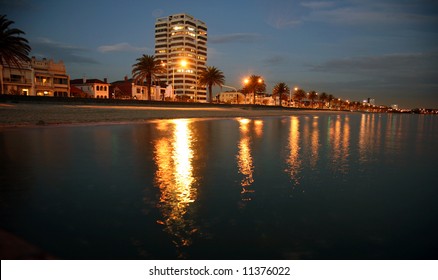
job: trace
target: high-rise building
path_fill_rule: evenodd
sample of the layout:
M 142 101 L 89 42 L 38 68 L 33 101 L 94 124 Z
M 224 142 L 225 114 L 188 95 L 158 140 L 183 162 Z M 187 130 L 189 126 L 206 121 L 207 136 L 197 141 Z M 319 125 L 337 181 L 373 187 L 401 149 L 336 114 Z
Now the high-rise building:
M 160 81 L 173 86 L 176 99 L 183 100 L 189 98 L 193 101 L 198 102 L 206 102 L 206 88 L 198 84 L 199 77 L 202 71 L 206 69 L 207 53 L 207 26 L 203 21 L 196 19 L 190 15 L 182 13 L 156 19 L 155 28 L 155 57 L 162 62 L 163 66 L 167 71 L 163 74 L 159 75 Z

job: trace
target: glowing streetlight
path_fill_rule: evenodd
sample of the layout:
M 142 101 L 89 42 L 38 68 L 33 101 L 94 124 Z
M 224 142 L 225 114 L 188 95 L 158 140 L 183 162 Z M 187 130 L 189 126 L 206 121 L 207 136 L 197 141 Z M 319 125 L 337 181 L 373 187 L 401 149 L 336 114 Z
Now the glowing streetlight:
M 289 105 L 291 108 L 292 98 L 292 88 L 290 91 Z M 298 87 L 294 87 L 294 92 L 297 92 L 299 88 Z
M 253 97 L 253 104 L 255 104 L 256 86 L 257 85 L 251 83 L 254 83 L 263 84 L 263 79 L 261 78 L 256 79 L 258 80 L 252 80 L 251 82 L 251 78 L 254 77 L 252 76 L 249 78 L 245 78 L 243 81 L 243 82 L 245 85 L 246 86 L 250 85 L 252 87 L 253 93 L 252 91 Z M 245 96 L 245 105 L 246 103 L 246 94 Z

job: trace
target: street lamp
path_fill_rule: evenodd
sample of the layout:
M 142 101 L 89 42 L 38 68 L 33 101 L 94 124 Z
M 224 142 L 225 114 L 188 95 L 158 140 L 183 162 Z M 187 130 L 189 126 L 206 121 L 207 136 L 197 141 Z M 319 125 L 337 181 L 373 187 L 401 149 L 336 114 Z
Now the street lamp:
M 256 89 L 254 86 L 253 99 L 253 104 L 257 103 L 256 102 Z M 263 82 L 263 79 L 261 78 L 259 78 L 257 82 L 260 84 L 264 83 Z
M 291 107 L 292 99 L 292 88 L 290 91 L 289 106 L 290 107 Z M 298 92 L 296 91 L 300 88 L 297 87 L 294 87 L 294 92 Z
M 252 91 L 253 97 L 253 104 L 255 104 L 256 98 L 255 99 L 256 95 L 256 85 L 254 85 L 253 92 Z M 250 78 L 245 78 L 244 80 L 244 84 L 247 86 L 250 82 Z M 264 83 L 262 78 L 258 78 L 257 81 L 253 81 L 260 84 Z M 245 96 L 245 105 L 246 103 L 246 94 Z
M 243 82 L 244 82 L 245 86 L 248 85 L 249 81 L 248 77 L 247 79 L 246 77 Z M 246 98 L 247 100 L 246 94 L 245 92 L 244 97 L 245 95 L 245 104 L 247 104 L 247 103 L 246 100 L 247 102 Z

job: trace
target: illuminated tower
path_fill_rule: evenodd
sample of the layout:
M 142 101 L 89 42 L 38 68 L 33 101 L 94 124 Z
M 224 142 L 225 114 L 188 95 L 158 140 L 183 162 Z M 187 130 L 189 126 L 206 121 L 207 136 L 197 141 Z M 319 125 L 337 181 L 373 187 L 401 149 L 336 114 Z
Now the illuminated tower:
M 187 14 L 182 13 L 156 19 L 155 28 L 155 55 L 157 59 L 161 61 L 167 72 L 159 76 L 160 80 L 166 84 L 174 86 L 175 93 L 177 99 L 189 98 L 193 101 L 198 102 L 206 102 L 206 89 L 198 84 L 200 73 L 206 68 L 207 54 L 207 27 L 205 23 Z

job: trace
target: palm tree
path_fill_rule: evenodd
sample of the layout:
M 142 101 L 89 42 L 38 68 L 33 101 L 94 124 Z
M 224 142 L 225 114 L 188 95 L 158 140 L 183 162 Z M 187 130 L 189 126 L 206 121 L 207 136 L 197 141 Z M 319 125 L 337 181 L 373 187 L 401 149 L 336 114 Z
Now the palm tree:
M 276 84 L 273 89 L 273 96 L 277 96 L 278 94 L 279 100 L 279 104 L 281 107 L 281 102 L 285 97 L 287 100 L 287 96 L 285 96 L 289 91 L 289 87 L 283 82 L 279 82 L 281 83 Z
M 164 69 L 160 61 L 158 61 L 154 55 L 147 55 L 143 54 L 143 56 L 136 59 L 137 63 L 133 64 L 132 67 L 133 67 L 132 72 L 133 78 L 135 83 L 141 82 L 143 84 L 146 79 L 146 84 L 148 88 L 148 100 L 151 100 L 151 89 L 153 80 L 158 81 L 158 77 L 157 74 L 163 73 Z
M 317 93 L 315 91 L 311 91 L 309 94 L 308 98 L 311 100 L 311 108 L 313 109 L 314 100 L 318 97 Z
M 328 97 L 327 93 L 323 92 L 322 92 L 320 96 L 319 94 L 319 100 L 320 100 L 322 105 L 321 108 L 323 108 L 328 98 Z
M 299 89 L 294 92 L 294 98 L 296 101 L 297 99 L 300 105 L 301 105 L 300 103 L 302 99 L 304 99 L 306 97 L 306 93 L 303 89 Z
M 215 84 L 219 86 L 223 85 L 225 81 L 225 77 L 222 71 L 213 66 L 207 66 L 207 68 L 200 74 L 200 78 L 199 83 L 208 87 L 209 95 L 209 101 L 211 104 L 212 100 L 212 88 Z
M 259 93 L 265 92 L 266 88 L 266 85 L 263 80 L 261 76 L 256 75 L 252 75 L 247 79 L 245 79 L 245 86 L 243 90 L 245 94 L 245 101 L 246 99 L 246 93 L 253 93 L 253 104 L 257 103 L 256 102 L 256 94 Z
M 26 34 L 19 29 L 13 28 L 9 28 L 14 22 L 7 19 L 5 15 L 0 15 L 0 64 L 3 65 L 4 64 L 10 67 L 15 66 L 21 70 L 22 62 L 30 62 L 29 54 L 31 50 L 27 40 L 20 36 Z M 1 85 L 1 93 L 3 93 L 3 82 Z
M 331 104 L 332 100 L 336 99 L 335 98 L 332 94 L 329 94 L 327 99 L 329 103 L 329 108 L 331 108 Z

